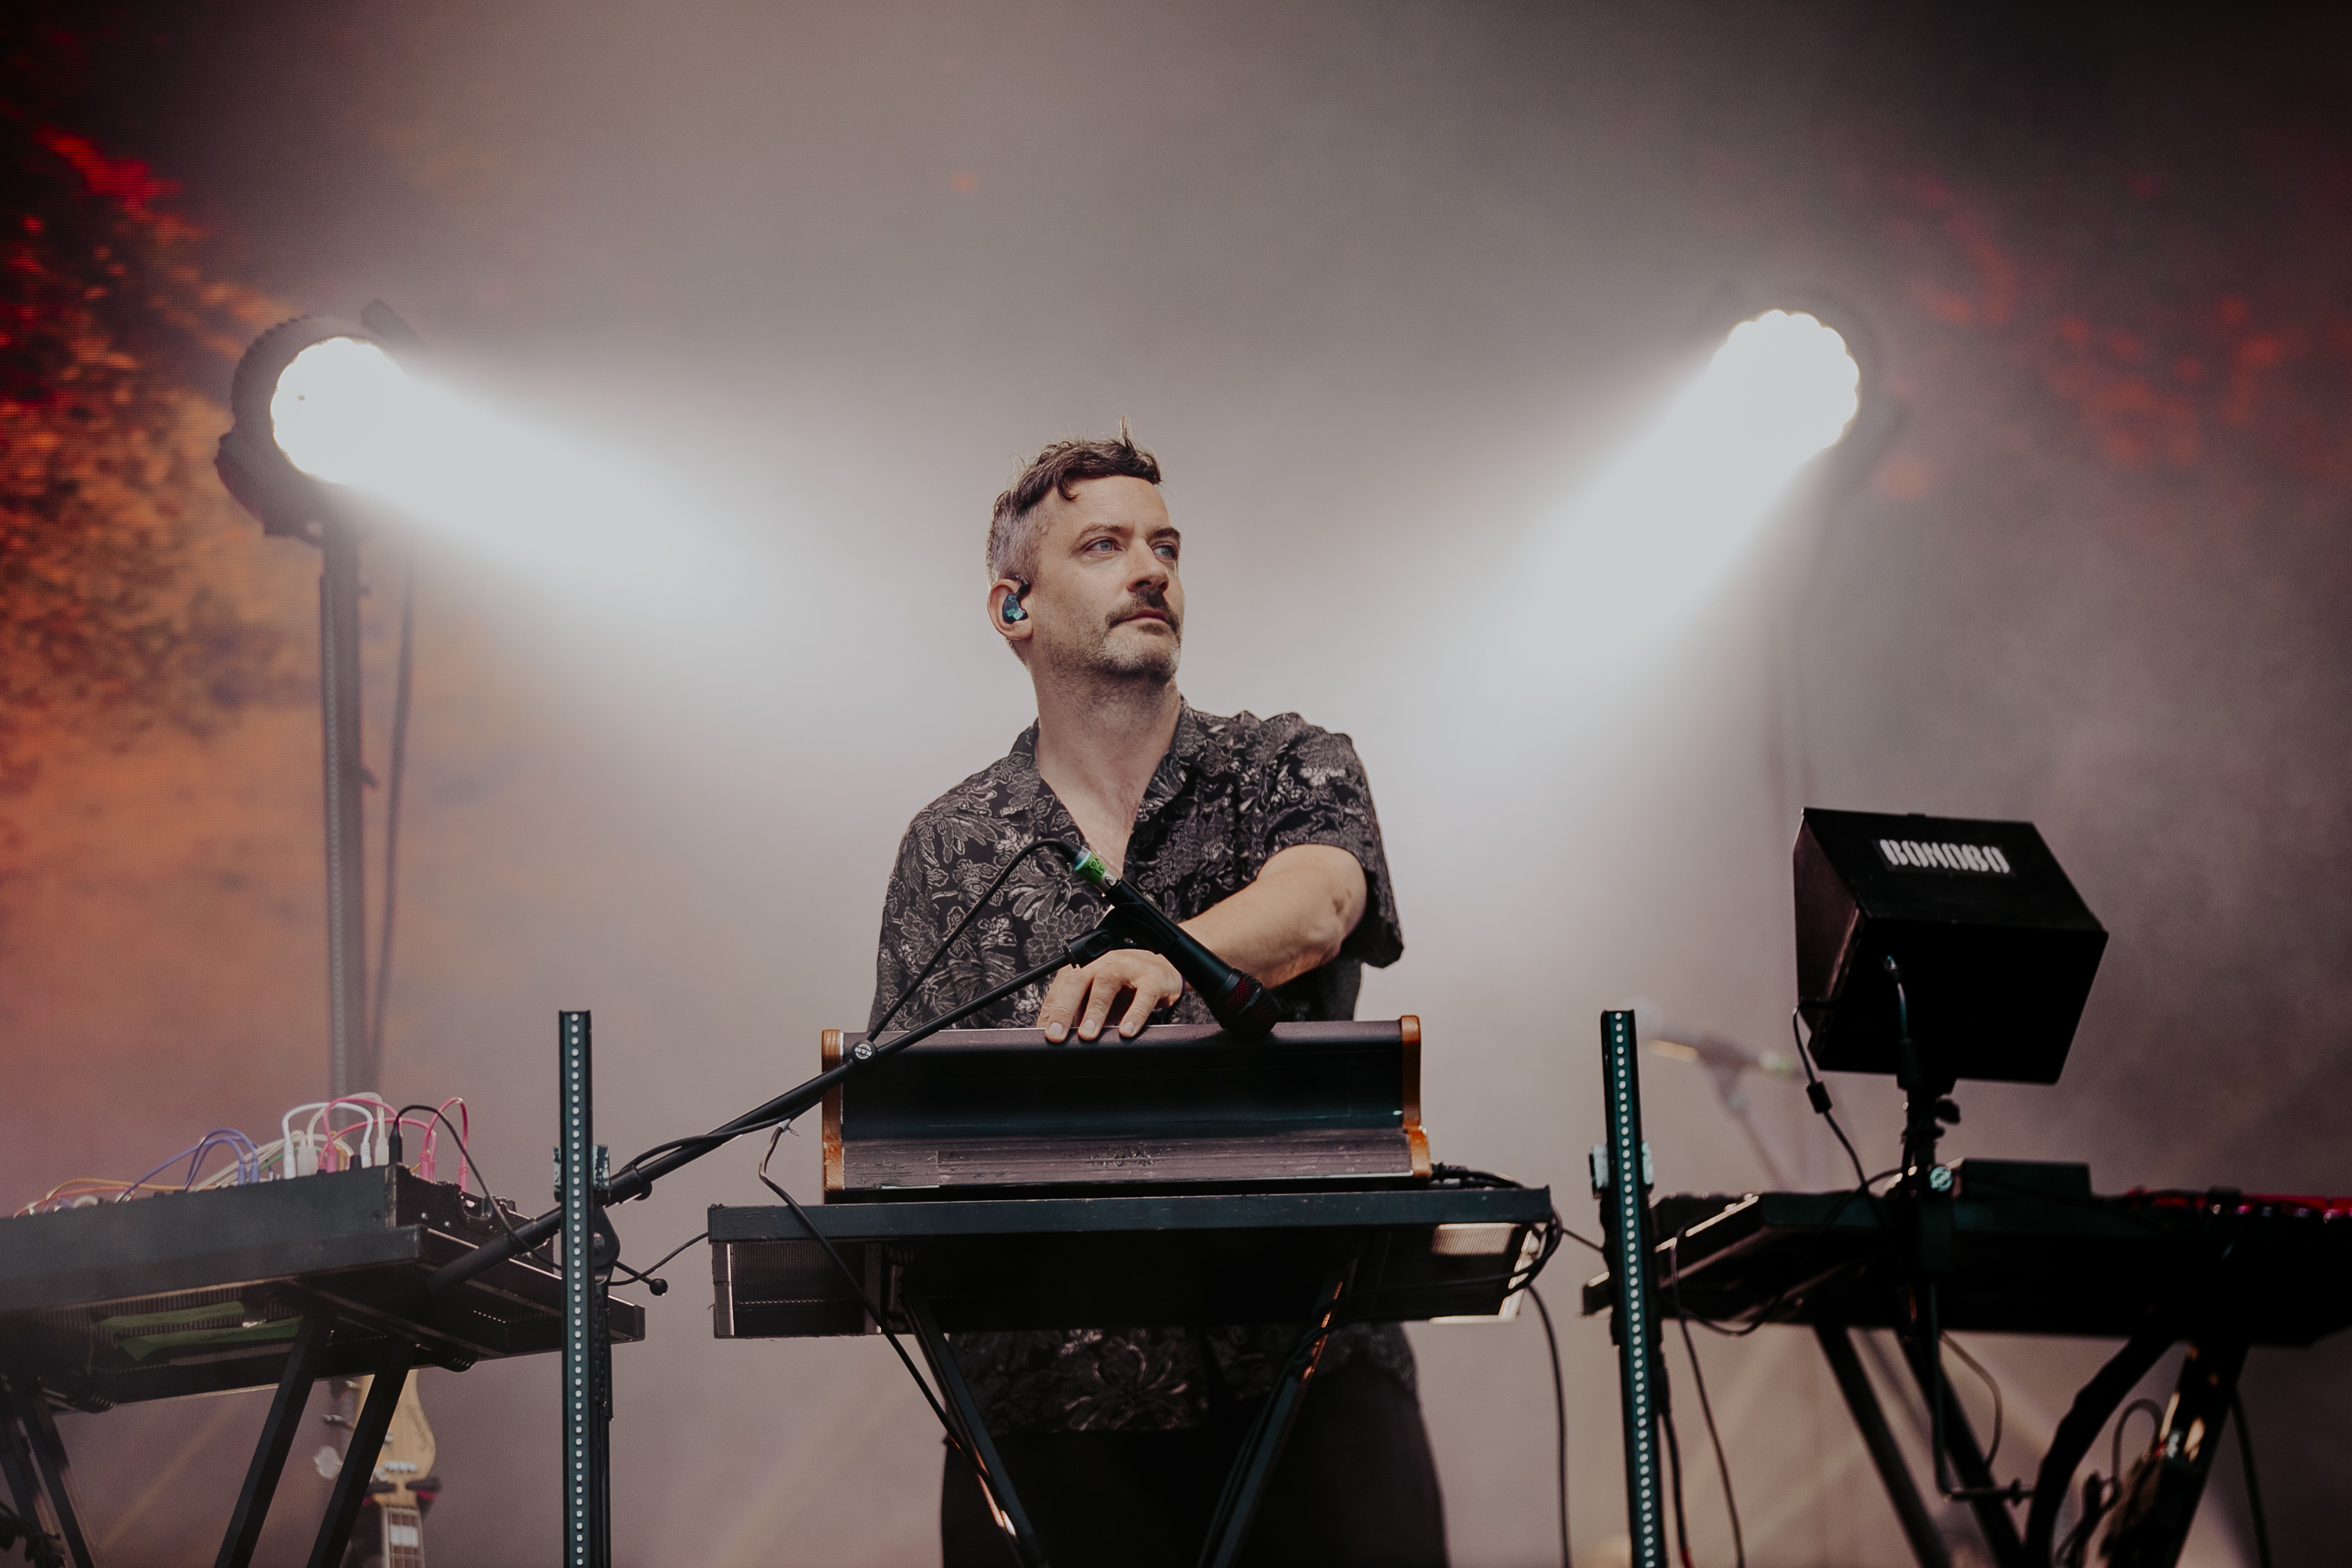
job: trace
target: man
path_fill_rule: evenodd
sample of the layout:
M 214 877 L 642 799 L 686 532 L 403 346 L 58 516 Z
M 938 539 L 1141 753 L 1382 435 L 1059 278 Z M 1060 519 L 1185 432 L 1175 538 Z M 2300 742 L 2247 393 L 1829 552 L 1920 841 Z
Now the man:
M 1049 445 L 995 503 L 988 540 L 988 624 L 1028 670 L 1039 715 L 1009 752 L 922 810 L 904 838 L 886 899 L 873 1022 L 878 1020 L 1008 861 L 1037 837 L 1083 842 L 1222 958 L 1265 982 L 1285 1020 L 1351 1018 L 1363 964 L 1391 963 L 1402 949 L 1379 829 L 1362 767 L 1349 741 L 1286 714 L 1269 721 L 1195 713 L 1175 687 L 1184 618 L 1180 537 L 1159 491 L 1160 468 L 1122 429 L 1118 438 Z M 1243 1431 L 1297 1333 L 1294 1327 L 959 1334 L 956 1354 L 1049 1558 L 1059 1567 L 1193 1563 Z M 1387 1325 L 1343 1329 L 1331 1340 L 1251 1537 L 1252 1562 L 1428 1566 L 1445 1561 L 1441 1503 L 1402 1331 Z M 1026 861 L 899 1016 L 908 1021 L 945 1011 L 1036 964 L 1097 922 L 1101 906 L 1057 858 Z M 1151 1019 L 1210 1023 L 1207 1009 L 1164 958 L 1124 949 L 992 1006 L 973 1026 L 1038 1026 L 1053 1041 L 1133 1036 Z M 950 1454 L 940 1507 L 946 1568 L 1004 1568 L 1005 1550 L 974 1477 Z

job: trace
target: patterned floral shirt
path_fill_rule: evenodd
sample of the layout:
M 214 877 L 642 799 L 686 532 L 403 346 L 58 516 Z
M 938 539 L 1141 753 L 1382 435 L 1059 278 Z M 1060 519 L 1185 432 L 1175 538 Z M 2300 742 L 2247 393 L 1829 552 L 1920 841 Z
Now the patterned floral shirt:
M 1139 807 L 1120 874 L 1172 917 L 1187 921 L 1254 881 L 1275 853 L 1300 844 L 1326 844 L 1352 853 L 1367 875 L 1367 909 L 1338 958 L 1273 990 L 1280 1017 L 1290 1022 L 1352 1018 L 1363 965 L 1386 966 L 1403 952 L 1393 894 L 1367 779 L 1350 742 L 1287 713 L 1269 719 L 1201 715 L 1186 706 Z M 992 1430 L 1004 1431 L 1164 1430 L 1200 1425 L 1220 1405 L 1263 1396 L 1298 1333 L 1279 1326 L 967 1333 L 953 1337 L 959 1363 Z M 1081 842 L 1082 833 L 1035 770 L 1034 724 L 1004 756 L 919 812 L 903 840 L 885 900 L 872 1026 L 1013 856 L 1037 837 Z M 1025 862 L 893 1023 L 930 1017 L 1013 977 L 1097 924 L 1102 906 L 1057 858 L 1041 854 Z M 1401 1329 L 1384 1324 L 1343 1329 L 1326 1345 L 1322 1373 L 1363 1356 L 1412 1387 L 1414 1365 Z M 964 1026 L 1032 1027 L 1043 999 L 1035 985 L 980 1013 Z M 1163 1016 L 1184 1024 L 1213 1021 L 1191 989 Z

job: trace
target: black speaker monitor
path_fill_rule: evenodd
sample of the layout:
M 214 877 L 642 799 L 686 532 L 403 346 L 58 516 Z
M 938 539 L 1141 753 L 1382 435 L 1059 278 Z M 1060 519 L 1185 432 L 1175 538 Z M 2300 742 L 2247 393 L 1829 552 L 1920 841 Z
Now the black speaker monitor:
M 1822 1069 L 1894 1073 L 1900 1029 L 1893 956 L 1907 997 L 1910 1037 L 1954 1079 L 2052 1084 L 2059 1079 L 2107 938 L 2031 824 L 1807 809 L 1793 851 L 1799 995 L 1815 1061 Z

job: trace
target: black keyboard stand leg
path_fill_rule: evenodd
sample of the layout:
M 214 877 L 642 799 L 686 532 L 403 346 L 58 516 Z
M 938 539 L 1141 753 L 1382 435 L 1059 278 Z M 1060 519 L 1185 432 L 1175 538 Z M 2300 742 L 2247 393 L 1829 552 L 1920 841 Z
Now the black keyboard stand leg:
M 1963 1499 L 1973 1513 L 1997 1568 L 2026 1568 L 2026 1558 L 2009 1501 L 1997 1495 L 1995 1479 L 1948 1376 L 1943 1375 L 1922 1335 L 1901 1335 L 1905 1351 L 1924 1401 L 1940 1398 L 1942 1405 L 1941 1431 L 1955 1477 L 1966 1495 Z
M 27 1429 L 39 1473 L 47 1491 L 70 1561 L 79 1568 L 95 1568 L 96 1553 L 83 1529 L 80 1510 L 67 1455 L 44 1395 L 36 1383 L 18 1389 L 21 1417 Z
M 374 1374 L 367 1396 L 356 1418 L 348 1447 L 309 1561 L 310 1568 L 339 1568 L 368 1491 L 390 1425 L 408 1376 L 408 1362 L 404 1356 Z
M 1815 1326 L 1815 1334 L 1890 1500 L 1919 1568 L 1952 1568 L 1948 1549 L 1926 1506 L 1887 1424 L 1882 1405 L 1857 1355 L 1845 1326 L 1823 1324 Z
M 2114 1568 L 2176 1568 L 2215 1458 L 2223 1445 L 2224 1430 L 2248 1348 L 2242 1340 L 2201 1336 L 2190 1342 L 2177 1378 L 2175 1391 L 2154 1444 L 2128 1470 L 2100 1552 Z
M 0 1408 L 0 1462 L 26 1531 L 48 1535 L 50 1552 L 61 1542 L 66 1560 L 78 1568 L 95 1568 L 95 1552 L 82 1527 L 81 1515 L 67 1458 L 38 1378 L 16 1369 L 5 1377 L 5 1408 Z M 39 1561 L 30 1542 L 26 1542 L 27 1556 Z
M 982 1472 L 981 1481 L 1008 1532 L 1014 1553 L 1029 1568 L 1049 1568 L 1030 1521 L 1016 1495 L 1010 1475 L 992 1442 L 950 1347 L 924 1298 L 912 1290 L 901 1290 L 898 1300 L 912 1322 L 917 1342 L 960 1429 L 959 1436 Z
M 294 1339 L 216 1562 L 216 1568 L 248 1568 L 311 1389 L 321 1372 L 333 1329 L 332 1312 L 315 1305 L 308 1306 Z
M 45 1499 L 38 1489 L 29 1445 L 17 1421 L 11 1392 L 0 1386 L 0 1479 L 5 1479 L 15 1511 L 28 1536 L 24 1546 L 28 1561 L 37 1563 L 42 1561 L 42 1551 L 29 1536 L 47 1534 L 51 1521 L 45 1511 Z
M 2050 1563 L 2061 1509 L 2072 1490 L 2074 1472 L 2114 1412 L 2175 1341 L 2172 1331 L 2167 1329 L 2148 1331 L 2128 1342 L 2076 1395 L 2071 1407 L 2055 1430 L 2039 1469 L 2024 1538 L 2024 1550 L 2029 1565 Z
M 1207 1559 L 1212 1568 L 1233 1568 L 1244 1543 L 1265 1490 L 1287 1440 L 1321 1355 L 1320 1339 L 1296 1373 L 1280 1380 L 1267 1396 L 1269 1403 L 1256 1429 L 1256 1438 L 1236 1456 L 1229 1504 L 1213 1523 L 1212 1549 Z M 1328 1279 L 1319 1298 L 1312 1325 L 1323 1335 L 1328 1335 L 1354 1265 Z

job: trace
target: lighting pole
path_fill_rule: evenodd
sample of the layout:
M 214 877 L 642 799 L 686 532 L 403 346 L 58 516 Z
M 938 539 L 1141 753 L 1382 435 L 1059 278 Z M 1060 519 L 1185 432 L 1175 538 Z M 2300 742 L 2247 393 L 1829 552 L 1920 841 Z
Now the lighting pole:
M 320 579 L 320 676 L 331 1042 L 329 1094 L 335 1098 L 380 1087 L 380 1068 L 367 1026 L 365 950 L 360 602 L 360 531 L 346 520 L 324 519 L 318 533 L 323 563 Z
M 278 444 L 275 405 L 282 374 L 304 351 L 339 338 L 372 343 L 396 354 L 415 349 L 416 337 L 389 307 L 377 300 L 364 310 L 358 323 L 315 317 L 298 318 L 268 330 L 248 349 L 234 374 L 231 397 L 234 426 L 221 439 L 215 465 L 228 490 L 260 521 L 267 535 L 302 539 L 320 547 L 320 687 L 330 1018 L 329 1094 L 338 1097 L 379 1088 L 382 1065 L 368 1026 L 364 900 L 360 614 L 362 526 L 332 486 L 298 467 Z

